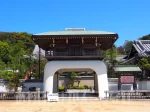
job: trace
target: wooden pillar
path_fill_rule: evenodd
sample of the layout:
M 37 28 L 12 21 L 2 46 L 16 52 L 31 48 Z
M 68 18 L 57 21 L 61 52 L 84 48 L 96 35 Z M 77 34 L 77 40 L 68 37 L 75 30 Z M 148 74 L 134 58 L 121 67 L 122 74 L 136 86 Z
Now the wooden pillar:
M 57 72 L 57 92 L 59 92 L 59 74 Z
M 66 42 L 67 46 L 66 44 L 67 48 L 67 56 L 69 56 L 69 51 L 68 42 L 68 38 L 66 38 Z
M 84 38 L 82 36 L 82 40 L 81 53 L 83 57 L 84 54 Z
M 55 39 L 53 39 L 53 47 L 55 47 Z
M 121 84 L 120 80 L 121 76 L 119 76 L 118 79 L 118 90 L 121 90 Z
M 66 38 L 66 44 L 68 44 L 68 38 Z
M 97 38 L 96 36 L 95 42 L 96 48 L 98 44 L 97 42 Z
M 95 84 L 96 86 L 95 82 L 96 84 L 95 79 L 95 75 L 97 74 L 93 74 L 94 80 L 94 92 L 96 89 Z

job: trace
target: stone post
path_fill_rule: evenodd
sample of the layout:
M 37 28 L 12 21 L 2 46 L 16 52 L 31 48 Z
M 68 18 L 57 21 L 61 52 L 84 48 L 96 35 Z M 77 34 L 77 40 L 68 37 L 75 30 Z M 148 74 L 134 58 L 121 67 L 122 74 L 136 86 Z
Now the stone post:
M 37 98 L 39 101 L 40 99 L 40 88 L 36 88 Z

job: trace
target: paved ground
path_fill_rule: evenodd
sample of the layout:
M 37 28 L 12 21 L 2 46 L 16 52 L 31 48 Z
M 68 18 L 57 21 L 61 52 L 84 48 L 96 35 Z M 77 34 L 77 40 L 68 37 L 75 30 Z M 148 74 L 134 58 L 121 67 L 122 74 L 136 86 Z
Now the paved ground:
M 45 101 L 0 101 L 0 112 L 149 112 L 150 110 L 150 101 L 76 101 L 62 100 L 58 102 L 52 102 L 52 103 Z

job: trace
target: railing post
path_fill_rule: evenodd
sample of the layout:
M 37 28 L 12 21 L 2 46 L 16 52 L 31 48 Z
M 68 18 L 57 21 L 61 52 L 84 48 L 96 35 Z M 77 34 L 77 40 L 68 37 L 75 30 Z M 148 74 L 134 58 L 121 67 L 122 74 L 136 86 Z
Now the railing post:
M 105 91 L 106 97 L 107 100 L 107 91 Z
M 37 100 L 40 100 L 40 88 L 37 88 L 36 91 L 37 94 L 36 95 Z
M 122 90 L 120 90 L 120 99 L 122 99 Z
M 47 90 L 46 92 L 46 101 L 47 99 Z

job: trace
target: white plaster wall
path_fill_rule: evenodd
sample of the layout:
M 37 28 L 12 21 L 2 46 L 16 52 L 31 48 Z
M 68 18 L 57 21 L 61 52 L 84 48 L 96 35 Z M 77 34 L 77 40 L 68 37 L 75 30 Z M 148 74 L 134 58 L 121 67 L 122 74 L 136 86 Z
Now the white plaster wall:
M 53 93 L 53 77 L 56 71 L 60 70 L 61 69 L 66 70 L 70 69 L 73 70 L 77 69 L 76 70 L 82 69 L 83 70 L 87 69 L 91 69 L 95 71 L 97 75 L 98 85 L 98 89 L 99 97 L 100 99 L 105 97 L 105 92 L 103 92 L 108 90 L 108 86 L 107 71 L 106 65 L 101 61 L 97 60 L 77 60 L 71 61 L 71 60 L 69 61 L 51 61 L 46 64 L 44 71 L 44 91 L 48 91 L 49 93 Z
M 113 91 L 118 90 L 118 82 L 109 82 L 111 81 L 108 82 L 109 86 L 109 91 Z M 122 90 L 133 90 L 133 85 L 131 84 L 122 84 Z
M 142 81 L 140 82 L 141 86 L 141 90 L 147 90 L 147 81 Z
M 137 90 L 142 90 L 141 81 L 138 80 L 136 81 L 137 85 Z
M 133 90 L 133 84 L 122 84 L 122 90 Z
M 0 83 L 0 92 L 7 92 L 7 89 L 5 84 L 4 83 Z
M 118 84 L 109 84 L 109 91 L 113 91 L 118 90 Z
M 26 82 L 23 84 L 27 87 L 26 88 L 25 87 L 23 91 L 27 92 L 28 91 L 30 87 L 35 87 L 40 88 L 41 91 L 45 90 L 43 88 L 43 83 L 41 82 Z M 136 81 L 138 85 L 138 90 L 150 90 L 150 81 Z M 107 90 L 111 91 L 118 90 L 118 82 L 113 82 L 109 81 L 108 83 L 108 87 L 109 89 Z M 0 82 L 0 92 L 7 92 L 6 85 L 2 82 Z M 123 89 L 126 90 L 130 89 L 131 87 L 131 85 L 123 85 Z
M 150 81 L 147 81 L 147 90 L 150 90 Z
M 26 92 L 28 92 L 30 87 L 33 87 L 40 88 L 40 91 L 43 91 L 43 83 L 41 82 L 25 82 L 24 84 L 25 88 L 21 91 Z

